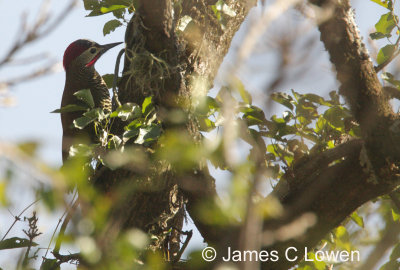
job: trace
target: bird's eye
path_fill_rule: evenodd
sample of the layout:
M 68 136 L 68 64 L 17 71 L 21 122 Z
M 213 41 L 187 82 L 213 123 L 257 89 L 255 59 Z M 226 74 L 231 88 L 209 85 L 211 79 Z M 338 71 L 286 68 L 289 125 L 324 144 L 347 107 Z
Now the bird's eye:
M 91 48 L 90 53 L 94 54 L 94 52 L 95 54 L 97 50 L 95 49 L 97 48 Z

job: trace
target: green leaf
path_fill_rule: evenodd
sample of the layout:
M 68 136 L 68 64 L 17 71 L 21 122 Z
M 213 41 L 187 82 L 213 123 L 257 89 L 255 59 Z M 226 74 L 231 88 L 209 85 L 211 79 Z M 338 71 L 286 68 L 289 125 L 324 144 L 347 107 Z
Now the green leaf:
M 78 91 L 73 94 L 80 100 L 87 104 L 90 108 L 94 108 L 94 102 L 93 97 L 90 90 L 88 89 L 85 89 Z
M 374 32 L 370 34 L 371 39 L 376 40 L 381 39 L 386 37 L 388 36 L 380 32 Z
M 105 14 L 116 10 L 128 8 L 127 7 L 126 5 L 112 5 L 108 7 L 101 7 L 100 9 L 101 13 Z
M 82 129 L 84 128 L 89 124 L 95 120 L 93 119 L 91 119 L 87 117 L 82 117 L 78 118 L 73 121 L 73 125 L 75 128 Z
M 305 99 L 317 104 L 327 106 L 329 107 L 333 105 L 332 104 L 324 99 L 324 98 L 320 96 L 315 94 L 310 93 L 308 94 L 304 94 L 304 97 Z
M 382 79 L 383 79 L 388 82 L 395 86 L 399 89 L 400 89 L 400 80 L 396 80 L 392 74 L 388 72 L 384 72 L 383 74 L 382 72 Z
M 101 5 L 100 4 L 98 1 L 99 0 L 84 0 L 83 3 L 84 1 L 84 6 L 85 10 L 92 10 L 98 8 L 100 8 Z
M 123 24 L 119 21 L 120 20 L 114 19 L 109 21 L 104 25 L 103 30 L 103 35 L 106 36 L 106 35 L 112 33 L 110 32 L 116 31 L 114 30 Z
M 207 118 L 198 118 L 199 123 L 199 127 L 200 131 L 202 131 L 209 132 L 215 128 L 215 124 L 214 122 Z
M 315 125 L 315 128 L 314 129 L 317 134 L 322 134 L 322 133 L 324 130 L 327 123 L 327 121 L 324 117 L 320 116 L 317 121 Z
M 285 93 L 274 93 L 272 94 L 271 95 L 271 99 L 280 104 L 290 109 L 291 110 L 293 110 L 293 106 L 292 101 L 293 103 L 293 98 L 289 95 Z
M 125 103 L 116 109 L 110 116 L 111 118 L 118 117 L 123 121 L 125 121 L 137 118 L 141 116 L 141 110 L 139 106 L 133 103 Z
M 154 109 L 154 105 L 152 103 L 152 97 L 150 96 L 145 98 L 142 104 L 142 113 L 145 117 Z
M 249 119 L 256 120 L 260 123 L 262 123 L 266 122 L 265 114 L 264 114 L 263 110 L 256 106 L 252 105 L 247 105 L 241 108 L 240 107 L 240 111 L 244 113 L 243 118 L 245 119 Z
M 325 111 L 323 116 L 333 127 L 338 128 L 344 128 L 344 118 L 350 116 L 351 116 L 346 110 L 344 107 L 339 106 L 335 106 Z
M 87 108 L 74 104 L 69 104 L 59 109 L 57 109 L 49 113 L 66 113 L 78 111 L 83 111 L 87 109 Z
M 69 150 L 69 156 L 72 157 L 91 157 L 92 155 L 92 147 L 88 146 L 90 145 L 82 144 L 75 144 L 77 145 L 72 145 Z
M 119 149 L 122 143 L 122 141 L 118 136 L 115 135 L 109 140 L 108 144 L 108 148 L 111 149 Z
M 135 119 L 126 126 L 124 128 L 125 130 L 129 130 L 138 129 L 144 124 L 139 120 L 141 119 Z
M 89 118 L 91 118 L 95 120 L 101 121 L 106 118 L 106 116 L 104 112 L 101 108 L 95 108 L 89 111 L 84 113 L 83 115 Z
M 377 33 L 381 33 L 383 35 L 379 35 L 377 34 L 374 36 L 382 37 L 380 36 L 387 37 L 391 37 L 391 33 L 393 29 L 396 25 L 396 21 L 398 21 L 398 20 L 397 16 L 393 16 L 392 12 L 389 12 L 381 16 L 380 20 L 375 24 L 376 31 Z
M 357 212 L 353 212 L 351 215 L 351 219 L 359 226 L 362 228 L 364 228 L 364 223 L 363 218 L 359 216 Z
M 340 105 L 340 101 L 338 93 L 335 91 L 330 91 L 329 95 L 331 99 L 330 102 L 331 104 L 336 105 Z
M 151 125 L 153 126 L 143 127 L 145 128 L 140 128 L 138 137 L 137 138 L 135 141 L 136 144 L 143 144 L 147 142 L 150 142 L 155 140 L 160 136 L 161 132 L 161 127 L 158 125 Z
M 380 64 L 381 64 L 389 60 L 392 56 L 396 49 L 396 46 L 391 44 L 389 44 L 380 49 L 377 56 L 377 63 Z
M 197 107 L 196 105 L 195 113 L 200 116 L 207 117 L 212 115 L 220 109 L 220 104 L 214 98 L 207 96 L 204 99 L 202 98 L 199 103 Z
M 247 126 L 260 125 L 264 123 L 262 120 L 258 119 L 253 116 L 249 115 L 245 115 L 247 116 L 243 119 L 246 121 Z
M 114 75 L 115 74 L 106 74 L 102 76 L 103 79 L 107 86 L 108 89 L 109 87 L 109 89 L 113 87 Z
M 219 110 L 220 106 L 220 105 L 214 98 L 207 96 L 206 99 L 206 103 L 210 110 Z
M 371 1 L 378 4 L 379 5 L 386 8 L 391 10 L 392 6 L 392 0 L 369 0 Z
M 29 239 L 26 239 L 17 237 L 14 237 L 10 238 L 0 241 L 0 250 L 8 249 L 21 248 L 31 246 L 37 246 L 38 244 L 34 242 L 30 243 Z
M 396 209 L 392 208 L 392 215 L 393 221 L 398 222 L 400 219 L 400 213 L 398 213 L 398 211 Z
M 60 268 L 60 266 L 57 260 L 58 259 L 52 259 L 44 258 L 44 260 L 40 267 L 40 270 L 59 270 Z
M 236 84 L 237 89 L 243 101 L 247 104 L 252 104 L 252 98 L 250 93 L 246 90 L 244 85 L 240 80 L 236 78 L 235 82 Z
M 100 121 L 104 119 L 106 117 L 102 109 L 98 108 L 95 108 L 83 114 L 83 116 L 74 120 L 73 122 L 73 126 L 76 128 L 81 129 L 85 128 L 86 126 L 96 120 Z
M 97 9 L 93 9 L 92 12 L 91 12 L 87 15 L 86 16 L 86 17 L 90 17 L 103 15 L 103 14 L 100 10 L 100 8 L 95 8 Z
M 137 137 L 139 134 L 139 129 L 130 129 L 132 130 L 128 130 L 123 133 L 123 141 L 125 142 L 129 140 L 130 139 Z

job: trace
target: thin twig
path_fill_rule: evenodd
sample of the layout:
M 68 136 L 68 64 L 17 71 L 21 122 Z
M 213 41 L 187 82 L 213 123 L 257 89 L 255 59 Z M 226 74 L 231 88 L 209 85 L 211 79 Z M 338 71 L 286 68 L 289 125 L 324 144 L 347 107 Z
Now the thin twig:
M 58 229 L 58 228 L 62 221 L 64 217 L 73 206 L 73 203 L 77 195 L 77 191 L 75 191 L 75 192 L 72 199 L 70 204 L 71 206 L 70 208 L 65 210 L 63 214 L 59 220 L 55 229 L 53 233 L 47 248 L 46 251 L 45 255 L 43 257 L 43 261 L 47 256 L 48 252 L 50 249 L 51 244 Z
M 172 263 L 175 263 L 179 261 L 183 253 L 188 245 L 188 244 L 192 237 L 193 233 L 193 231 L 192 230 L 188 231 L 182 231 L 176 228 L 172 228 L 178 231 L 179 233 L 187 236 L 184 243 L 183 244 L 177 255 L 176 255 L 172 261 Z
M 125 49 L 121 49 L 117 57 L 115 66 L 113 82 L 113 90 L 112 88 L 113 94 L 113 107 L 117 107 L 121 106 L 121 104 L 119 100 L 118 95 L 116 88 L 118 76 L 119 70 L 120 60 L 122 56 L 122 55 L 125 51 Z
M 57 63 L 52 63 L 45 67 L 40 68 L 28 74 L 22 75 L 20 76 L 6 81 L 0 82 L 2 84 L 4 84 L 8 86 L 12 86 L 20 83 L 25 82 L 38 78 L 42 76 L 47 75 L 53 70 L 54 70 L 57 65 Z
M 38 199 L 36 200 L 29 205 L 24 209 L 23 209 L 19 215 L 15 217 L 15 219 L 13 223 L 8 230 L 1 240 L 2 242 L 8 234 L 16 223 L 16 222 L 20 220 L 20 218 L 25 211 L 29 209 L 29 208 L 40 200 L 42 199 Z
M 396 57 L 400 54 L 400 50 L 399 52 L 398 47 L 396 44 L 396 52 L 391 55 L 391 57 L 379 65 L 375 67 L 374 68 L 376 73 L 380 72 L 383 69 Z
M 47 28 L 42 31 L 40 31 L 45 25 L 48 18 L 48 13 L 41 12 L 38 17 L 35 23 L 32 24 L 34 25 L 31 29 L 27 30 L 26 14 L 23 15 L 21 21 L 20 31 L 17 39 L 3 59 L 0 60 L 0 68 L 5 64 L 11 61 L 13 56 L 21 49 L 28 44 L 34 41 L 36 41 L 44 37 L 54 30 L 67 16 L 66 15 L 71 12 L 73 7 L 77 4 L 78 0 L 72 0 L 68 6 L 64 8 L 63 12 L 60 13 Z M 44 8 L 40 10 L 45 10 Z
M 53 249 L 53 253 L 59 254 L 59 252 L 61 245 L 63 239 L 62 239 L 65 233 L 66 228 L 79 203 L 79 198 L 77 198 L 71 208 L 67 209 L 68 212 L 67 215 L 64 220 L 60 229 L 60 231 L 56 241 L 55 248 Z
M 24 230 L 23 231 L 25 234 L 29 239 L 29 244 L 25 253 L 24 260 L 23 258 L 22 266 L 26 267 L 28 264 L 30 259 L 35 258 L 36 255 L 34 253 L 33 257 L 29 257 L 29 254 L 34 243 L 33 242 L 34 239 L 43 233 L 39 232 L 37 225 L 38 218 L 36 216 L 36 211 L 33 211 L 33 213 L 32 217 L 28 218 L 25 218 L 28 220 L 29 224 L 29 229 L 28 231 Z

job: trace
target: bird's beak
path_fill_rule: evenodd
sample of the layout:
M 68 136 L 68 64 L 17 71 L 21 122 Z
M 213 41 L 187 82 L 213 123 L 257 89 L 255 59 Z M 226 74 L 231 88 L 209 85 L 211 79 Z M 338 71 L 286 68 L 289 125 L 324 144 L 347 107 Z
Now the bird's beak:
M 87 64 L 86 63 L 86 67 L 93 66 L 96 62 L 105 52 L 114 47 L 118 45 L 124 43 L 122 42 L 118 42 L 116 43 L 112 43 L 103 45 L 99 45 L 98 48 L 100 48 L 100 49 L 96 56 Z
M 102 45 L 100 45 L 101 50 L 102 48 L 101 54 L 103 54 L 110 49 L 114 47 L 123 43 L 124 42 L 115 42 L 117 43 L 113 43 Z

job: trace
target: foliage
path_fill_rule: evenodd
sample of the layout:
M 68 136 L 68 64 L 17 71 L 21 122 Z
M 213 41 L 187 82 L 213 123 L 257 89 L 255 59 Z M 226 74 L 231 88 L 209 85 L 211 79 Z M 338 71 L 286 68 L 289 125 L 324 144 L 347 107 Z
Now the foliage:
M 172 110 L 161 118 L 155 95 L 148 95 L 141 104 L 125 103 L 108 113 L 96 107 L 92 94 L 87 88 L 76 93 L 79 104 L 70 104 L 52 112 L 57 113 L 79 112 L 80 116 L 73 121 L 74 128 L 81 130 L 93 127 L 97 138 L 95 143 L 80 143 L 71 147 L 70 158 L 61 169 L 39 164 L 37 169 L 53 180 L 52 185 L 42 185 L 36 189 L 36 196 L 49 211 L 56 211 L 65 207 L 64 192 L 77 187 L 83 214 L 82 220 L 72 222 L 72 228 L 50 240 L 49 247 L 58 241 L 79 248 L 78 254 L 61 255 L 63 250 L 52 249 L 54 254 L 46 253 L 41 265 L 42 269 L 59 269 L 61 264 L 78 261 L 85 266 L 99 266 L 104 269 L 158 269 L 166 261 L 170 261 L 170 254 L 162 254 L 151 249 L 151 244 L 159 240 L 155 235 L 135 229 L 126 230 L 105 247 L 100 245 L 104 236 L 100 233 L 109 225 L 108 220 L 113 202 L 110 196 L 99 194 L 93 184 L 96 180 L 95 169 L 102 168 L 130 170 L 138 173 L 138 181 L 146 182 L 154 172 L 149 170 L 152 166 L 161 171 L 165 167 L 170 167 L 179 175 L 186 175 L 200 164 L 206 161 L 220 172 L 230 175 L 224 200 L 211 205 L 206 201 L 199 210 L 207 222 L 216 226 L 239 225 L 248 215 L 249 200 L 265 221 L 282 215 L 282 206 L 273 198 L 263 196 L 262 192 L 251 193 L 254 187 L 270 184 L 273 188 L 305 160 L 336 147 L 347 141 L 362 137 L 360 127 L 350 110 L 337 91 L 332 91 L 326 96 L 293 89 L 289 91 L 271 93 L 270 98 L 281 111 L 271 115 L 259 104 L 239 78 L 232 76 L 213 96 L 209 95 L 201 82 L 192 79 L 193 95 L 190 106 Z M 400 221 L 400 210 L 392 205 L 387 195 L 377 199 L 375 205 L 368 204 L 355 211 L 321 241 L 315 248 L 308 250 L 307 256 L 311 261 L 303 260 L 296 269 L 352 269 L 354 264 L 331 260 L 317 260 L 319 252 L 354 251 L 377 241 L 369 230 L 371 219 L 376 218 L 382 223 L 381 234 L 385 233 L 386 226 Z M 388 10 L 375 25 L 376 31 L 370 35 L 373 40 L 385 39 L 389 42 L 380 49 L 375 60 L 379 67 L 383 67 L 393 60 L 399 51 L 399 18 L 394 14 L 393 1 L 370 0 Z M 84 0 L 84 8 L 90 12 L 87 16 L 99 16 L 111 12 L 116 18 L 104 24 L 103 35 L 108 34 L 126 23 L 125 16 L 136 11 L 135 0 Z M 32 250 L 41 247 L 35 239 L 40 235 L 35 211 L 32 217 L 26 219 L 29 228 L 25 233 L 26 238 L 3 236 L 0 242 L 0 250 L 17 249 L 26 249 L 20 260 L 23 267 L 29 268 L 37 256 Z M 138 72 L 149 73 L 161 82 L 169 76 L 170 68 L 162 58 L 148 53 L 131 52 L 129 56 L 146 66 L 152 64 L 151 69 L 130 71 L 129 80 L 146 80 Z M 183 123 L 189 115 L 196 120 L 202 137 L 195 144 L 190 135 L 178 129 L 167 129 L 164 119 L 173 119 L 177 123 Z M 211 8 L 214 17 L 225 30 L 227 18 L 237 16 L 225 1 L 219 0 Z M 32 162 L 38 158 L 37 144 L 28 142 L 17 146 L 20 156 Z M 0 185 L 0 204 L 5 207 L 9 202 L 7 186 L 15 177 L 11 168 L 4 175 Z M 390 257 L 381 269 L 395 269 L 399 268 L 400 247 L 398 243 L 392 250 Z M 176 31 L 181 34 L 189 30 L 195 22 L 190 16 L 186 15 L 177 22 Z M 397 74 L 384 72 L 381 77 L 400 91 L 400 83 Z M 114 78 L 113 73 L 102 76 L 110 89 Z M 117 122 L 123 125 L 119 133 L 111 133 L 112 128 Z M 200 253 L 197 249 L 190 254 L 188 258 L 197 258 Z M 176 11 L 182 8 L 182 1 L 174 1 Z M 240 149 L 240 156 L 233 159 L 235 149 Z M 126 189 L 112 196 L 124 196 Z M 190 263 L 204 264 L 201 258 Z M 24 211 L 14 221 L 19 222 Z M 73 210 L 73 202 L 66 207 Z M 143 89 L 150 86 L 142 82 Z M 264 199 L 269 201 L 265 204 L 259 203 Z M 171 235 L 174 228 L 165 233 Z M 340 159 L 331 163 L 341 163 Z M 397 40 L 391 43 L 393 36 Z
M 105 23 L 103 28 L 103 32 L 104 36 L 113 32 L 116 28 L 120 27 L 126 23 L 125 14 L 131 14 L 135 11 L 136 1 L 134 0 L 100 0 L 102 1 L 94 0 L 84 0 L 84 8 L 90 12 L 87 16 L 89 17 L 94 16 L 98 16 L 103 15 L 108 13 L 112 13 L 115 18 Z
M 381 16 L 379 20 L 375 25 L 376 32 L 371 33 L 370 36 L 373 40 L 377 40 L 381 39 L 386 38 L 391 44 L 386 45 L 379 50 L 378 55 L 376 60 L 378 65 L 387 64 L 394 56 L 398 54 L 400 38 L 399 33 L 400 28 L 399 21 L 399 17 L 394 13 L 393 4 L 392 0 L 385 1 L 381 1 L 373 1 L 389 10 L 389 11 Z M 395 34 L 397 37 L 394 43 L 390 42 L 390 38 L 392 37 L 392 33 L 394 29 L 397 29 Z

